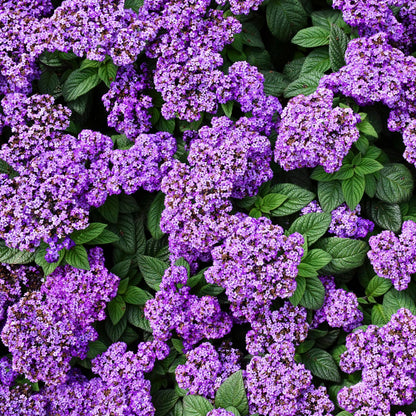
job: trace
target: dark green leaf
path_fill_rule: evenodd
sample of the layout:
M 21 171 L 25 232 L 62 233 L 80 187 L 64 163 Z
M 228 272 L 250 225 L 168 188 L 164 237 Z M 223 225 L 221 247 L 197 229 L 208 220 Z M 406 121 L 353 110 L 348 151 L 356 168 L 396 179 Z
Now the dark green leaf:
M 117 223 L 119 212 L 119 203 L 118 196 L 116 195 L 112 195 L 107 198 L 105 202 L 102 206 L 98 208 L 99 213 L 108 221 L 112 223 Z
M 405 291 L 398 291 L 393 288 L 384 295 L 383 302 L 383 307 L 385 312 L 389 319 L 390 319 L 393 314 L 397 312 L 397 310 L 401 308 L 405 308 L 409 309 L 412 314 L 416 315 L 416 308 L 414 300 L 413 301 L 412 296 Z
M 101 341 L 97 340 L 98 341 L 90 341 L 88 345 L 89 351 L 88 349 L 87 357 L 88 359 L 92 359 L 96 357 L 98 355 L 106 351 L 107 350 L 107 346 Z
M 345 272 L 361 266 L 364 262 L 368 249 L 368 245 L 366 242 L 358 240 L 335 237 L 331 237 L 320 240 L 317 244 L 317 247 L 322 249 L 328 253 L 332 258 L 331 262 L 322 269 L 326 273 L 333 274 Z
M 342 191 L 342 186 L 340 181 L 333 181 L 329 182 L 318 182 L 318 195 L 319 203 L 323 210 L 329 212 L 333 210 L 340 205 L 345 201 L 344 195 Z
M 72 233 L 70 237 L 77 245 L 79 245 L 90 242 L 92 240 L 100 235 L 107 226 L 107 224 L 97 223 L 92 223 L 88 225 L 88 227 L 82 230 L 77 230 Z
M 148 286 L 153 289 L 157 291 L 159 290 L 159 286 L 162 280 L 164 273 L 168 266 L 166 263 L 156 258 L 150 257 L 151 256 L 138 255 L 137 259 L 140 270 Z
M 184 397 L 183 402 L 183 416 L 205 416 L 209 411 L 213 410 L 213 405 L 205 398 L 200 396 L 194 395 L 189 395 Z
M 110 231 L 106 229 L 104 229 L 101 234 L 97 237 L 89 241 L 88 244 L 96 246 L 97 245 L 113 243 L 119 241 L 119 237 L 117 235 Z
M 149 209 L 147 219 L 147 227 L 151 234 L 154 239 L 160 239 L 164 234 L 160 228 L 160 221 L 161 215 L 165 207 L 164 203 L 164 199 L 165 195 L 161 192 L 159 192 L 154 199 Z
M 179 398 L 178 394 L 173 390 L 159 390 L 153 397 L 153 403 L 155 407 L 156 411 L 155 412 L 155 416 L 164 416 L 168 414 L 170 410 L 174 407 Z
M 242 416 L 246 416 L 248 413 L 248 402 L 243 380 L 242 374 L 241 370 L 230 376 L 222 383 L 217 392 L 215 398 L 215 403 L 216 407 L 226 408 L 230 406 L 235 407 L 239 412 Z
M 125 0 L 124 4 L 124 8 L 126 9 L 130 9 L 129 8 L 137 12 L 139 11 L 140 7 L 142 7 L 144 3 L 144 0 Z
M 389 322 L 390 318 L 386 313 L 384 309 L 383 305 L 377 304 L 373 306 L 371 313 L 371 323 L 375 325 L 382 326 L 383 326 Z
M 117 324 L 118 325 L 113 325 L 111 321 L 112 320 L 106 320 L 105 323 L 105 327 L 106 333 L 112 342 L 113 343 L 117 342 L 123 334 L 127 327 L 127 319 L 125 315 L 124 315 Z
M 278 72 L 273 71 L 263 71 L 264 79 L 264 94 L 269 95 L 277 96 L 281 95 L 289 83 L 289 80 L 282 74 Z
M 300 302 L 301 305 L 307 308 L 316 310 L 322 307 L 325 299 L 325 289 L 322 283 L 318 277 L 310 277 L 306 279 L 306 286 L 304 294 Z
M 306 288 L 306 279 L 302 276 L 297 276 L 296 279 L 297 284 L 296 289 L 292 296 L 288 300 L 293 304 L 291 305 L 297 306 L 300 302 L 305 292 Z
M 310 72 L 306 73 L 302 73 L 298 79 L 290 83 L 286 88 L 284 92 L 284 97 L 289 98 L 294 97 L 301 94 L 306 96 L 311 94 L 315 92 L 322 77 L 324 73 L 316 72 Z
M 75 246 L 65 253 L 65 257 L 64 258 L 67 263 L 71 266 L 80 269 L 86 270 L 90 270 L 90 267 L 88 259 L 88 255 L 86 250 L 82 245 L 78 245 L 76 246 Z
M 93 68 L 86 68 L 84 69 L 78 69 L 72 72 L 67 79 L 64 84 L 63 89 L 63 95 L 66 101 L 72 101 L 85 94 L 96 86 L 97 86 L 100 80 L 97 69 Z
M 296 34 L 292 39 L 292 43 L 293 43 L 302 47 L 310 48 L 315 47 L 321 46 L 328 45 L 329 41 L 329 30 L 322 27 L 314 27 L 310 27 L 299 30 Z
M 134 305 L 127 305 L 127 314 L 126 312 L 127 319 L 130 324 L 143 330 L 147 332 L 152 332 L 149 322 L 144 316 L 143 307 L 141 307 Z
M 136 245 L 135 224 L 133 216 L 128 214 L 124 214 L 119 216 L 119 220 L 117 224 L 110 224 L 109 226 L 110 230 L 114 232 L 119 238 L 119 241 L 114 244 L 114 246 L 120 248 L 124 252 L 128 254 L 134 254 L 136 250 Z
M 111 60 L 109 60 L 98 68 L 98 75 L 101 80 L 105 83 L 107 87 L 110 87 L 111 83 L 115 80 L 118 68 Z
M 27 251 L 21 251 L 7 247 L 2 240 L 0 243 L 0 262 L 10 264 L 24 264 L 32 262 L 35 258 L 35 253 Z
M 377 297 L 382 295 L 386 293 L 391 287 L 392 285 L 391 281 L 382 277 L 375 275 L 370 281 L 367 287 L 365 292 L 367 296 Z
M 322 379 L 339 383 L 341 379 L 339 371 L 335 361 L 329 353 L 321 349 L 314 348 L 309 351 L 303 356 L 302 360 L 306 368 L 310 370 L 312 374 Z
M 301 29 L 307 25 L 307 20 L 308 16 L 300 1 L 298 0 L 272 0 L 267 4 L 266 13 L 267 24 L 272 34 L 282 41 L 289 41 L 297 31 Z
M 328 213 L 308 213 L 308 214 L 301 216 L 294 221 L 289 229 L 289 233 L 298 232 L 307 237 L 309 246 L 318 240 L 321 236 L 325 234 L 328 229 L 331 222 L 331 215 Z
M 46 94 L 54 96 L 54 95 L 58 93 L 60 89 L 59 84 L 59 79 L 56 73 L 48 70 L 41 73 L 39 81 L 39 92 L 42 94 Z
M 350 209 L 354 210 L 361 200 L 364 194 L 365 186 L 365 181 L 364 176 L 359 175 L 355 174 L 355 175 L 348 179 L 342 181 L 342 190 L 347 204 Z
M 289 198 L 285 195 L 276 193 L 272 193 L 267 195 L 262 199 L 261 206 L 260 208 L 262 212 L 268 213 L 282 205 L 282 203 L 288 199 Z
M 383 201 L 391 203 L 400 203 L 411 198 L 413 187 L 413 182 L 412 175 L 408 168 L 402 164 L 396 163 L 386 165 L 382 170 L 378 171 L 380 175 L 377 183 L 376 196 Z
M 224 292 L 224 288 L 215 284 L 206 284 L 208 285 L 204 285 L 199 291 L 198 294 L 201 296 L 209 295 L 212 296 L 216 296 Z
M 135 199 L 132 195 L 121 194 L 119 197 L 120 213 L 126 213 L 126 214 L 139 212 L 140 208 Z
M 135 305 L 143 305 L 145 304 L 147 300 L 151 299 L 152 297 L 150 293 L 138 287 L 133 286 L 129 286 L 124 296 L 124 301 L 127 303 Z
M 345 61 L 344 56 L 347 48 L 348 42 L 348 38 L 344 31 L 340 27 L 335 24 L 331 24 L 330 30 L 329 43 L 329 54 L 331 66 L 332 70 L 335 72 L 345 65 Z
M 324 9 L 326 10 L 314 11 L 311 14 L 311 16 L 312 22 L 314 26 L 321 26 L 328 29 L 328 30 L 331 28 L 332 24 L 336 23 L 338 20 L 342 20 L 342 16 L 340 12 L 338 10 Z
M 294 213 L 300 210 L 315 198 L 315 194 L 296 185 L 290 183 L 276 184 L 271 190 L 271 192 L 285 195 L 287 198 L 281 206 L 271 212 L 271 215 L 276 217 L 289 215 Z
M 329 59 L 328 48 L 322 47 L 323 48 L 318 48 L 310 52 L 306 58 L 301 70 L 301 73 L 316 72 L 323 73 L 327 71 L 330 67 L 330 63 Z
M 308 252 L 306 256 L 302 258 L 302 262 L 311 266 L 316 270 L 320 269 L 329 263 L 332 259 L 332 258 L 329 254 L 324 251 L 320 249 L 313 249 Z
M 371 201 L 371 217 L 374 222 L 382 228 L 396 232 L 400 231 L 402 224 L 402 218 L 399 205 L 397 204 L 392 204 L 377 200 L 373 200 L 375 201 Z
M 118 295 L 108 303 L 107 307 L 109 316 L 113 325 L 117 325 L 117 324 L 124 315 L 126 311 L 126 306 L 125 302 L 122 297 L 123 296 Z

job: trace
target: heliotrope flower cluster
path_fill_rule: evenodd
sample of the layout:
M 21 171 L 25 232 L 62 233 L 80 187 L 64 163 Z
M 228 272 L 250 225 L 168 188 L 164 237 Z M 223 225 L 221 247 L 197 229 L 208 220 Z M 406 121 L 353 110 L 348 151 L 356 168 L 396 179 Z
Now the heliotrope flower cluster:
M 326 172 L 332 173 L 341 167 L 343 158 L 348 152 L 351 146 L 359 137 L 359 132 L 356 125 L 360 120 L 360 116 L 356 114 L 349 108 L 332 107 L 333 94 L 328 88 L 319 88 L 316 92 L 308 96 L 298 95 L 290 100 L 282 113 L 282 117 L 275 146 L 275 161 L 279 163 L 284 170 L 292 170 L 297 168 L 323 166 Z
M 297 232 L 286 237 L 282 228 L 263 217 L 258 219 L 247 217 L 236 225 L 233 231 L 220 246 L 216 247 L 212 250 L 213 264 L 205 273 L 206 282 L 217 284 L 225 288 L 225 292 L 231 305 L 232 314 L 238 318 L 252 319 L 270 306 L 272 301 L 277 298 L 286 298 L 292 295 L 296 289 L 296 277 L 298 273 L 297 267 L 300 263 L 303 252 L 302 246 L 304 242 L 303 236 Z
M 342 354 L 340 364 L 342 370 L 348 373 L 352 373 L 359 370 L 362 372 L 362 381 L 350 387 L 343 387 L 338 394 L 338 401 L 343 408 L 357 416 L 368 416 L 375 415 L 386 416 L 390 415 L 390 408 L 394 405 L 401 406 L 412 403 L 415 399 L 416 373 L 416 317 L 407 309 L 400 309 L 391 318 L 390 322 L 382 327 L 371 325 L 365 330 L 358 330 L 348 335 L 346 343 L 347 351 Z
M 342 238 L 355 238 L 353 239 L 363 238 L 374 229 L 374 223 L 370 220 L 359 217 L 361 211 L 361 207 L 359 203 L 352 211 L 345 202 L 338 207 L 331 211 L 331 216 L 332 218 L 328 232 Z M 301 214 L 303 215 L 316 212 L 323 212 L 323 211 L 318 202 L 314 200 L 301 210 Z
M 355 328 L 361 325 L 363 318 L 363 314 L 359 308 L 357 297 L 354 293 L 348 292 L 341 288 L 337 289 L 335 283 L 333 276 L 321 276 L 320 279 L 324 286 L 326 291 L 325 300 L 321 308 L 315 312 L 311 325 L 313 328 L 326 321 L 332 328 L 343 328 L 345 332 L 350 332 Z
M 228 346 L 224 346 L 217 351 L 212 344 L 205 342 L 200 345 L 186 354 L 187 362 L 178 366 L 175 372 L 179 388 L 187 389 L 189 394 L 197 394 L 209 398 L 213 398 L 216 392 L 224 380 L 233 373 L 240 369 L 240 353 L 235 349 Z
M 281 343 L 276 343 L 269 347 L 269 353 L 263 356 L 256 356 L 252 358 L 245 371 L 246 385 L 251 413 L 258 413 L 262 415 L 279 416 L 307 415 L 322 416 L 330 416 L 335 407 L 328 396 L 324 387 L 316 389 L 312 383 L 312 375 L 302 364 L 294 362 L 294 346 L 289 342 L 285 341 Z
M 48 277 L 40 290 L 28 292 L 16 303 L 9 308 L 6 322 L 1 334 L 2 341 L 9 349 L 13 358 L 13 369 L 25 375 L 30 380 L 34 382 L 41 380 L 52 384 L 56 384 L 64 381 L 70 368 L 70 361 L 72 357 L 85 358 L 88 350 L 88 342 L 96 339 L 98 335 L 92 325 L 95 321 L 104 319 L 106 303 L 116 295 L 119 278 L 109 272 L 104 265 L 103 252 L 101 248 L 90 249 L 89 256 L 90 270 L 86 271 L 67 266 L 59 267 Z
M 416 272 L 416 223 L 410 220 L 403 222 L 402 231 L 398 238 L 392 231 L 385 230 L 375 236 L 370 237 L 369 242 L 371 249 L 367 254 L 376 273 L 380 276 L 391 280 L 394 286 L 398 290 L 403 290 L 407 288 L 411 280 L 411 275 Z

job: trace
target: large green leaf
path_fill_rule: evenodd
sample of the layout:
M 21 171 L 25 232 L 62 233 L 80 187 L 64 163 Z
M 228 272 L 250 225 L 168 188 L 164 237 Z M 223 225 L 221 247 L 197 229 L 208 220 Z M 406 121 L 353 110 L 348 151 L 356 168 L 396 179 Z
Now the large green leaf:
M 63 88 L 63 95 L 66 101 L 72 101 L 85 94 L 99 84 L 100 79 L 97 68 L 90 68 L 78 69 L 71 73 L 65 82 Z
M 153 402 L 156 410 L 155 412 L 155 416 L 164 416 L 168 414 L 170 410 L 174 407 L 179 398 L 179 397 L 176 391 L 172 389 L 168 390 L 159 390 L 153 397 Z
M 226 408 L 231 406 L 236 408 L 242 416 L 246 416 L 248 413 L 248 402 L 241 370 L 230 376 L 222 383 L 217 392 L 215 398 L 215 403 L 216 407 Z
M 326 47 L 322 47 L 313 50 L 307 56 L 301 69 L 301 74 L 306 73 L 313 72 L 324 73 L 330 68 L 330 64 L 328 51 Z
M 121 319 L 124 315 L 126 311 L 126 306 L 125 302 L 122 297 L 123 296 L 118 295 L 108 303 L 107 307 L 109 316 L 113 325 L 117 325 L 117 324 Z
M 384 296 L 383 301 L 383 307 L 385 312 L 389 319 L 393 314 L 397 312 L 398 309 L 402 308 L 406 308 L 410 310 L 412 314 L 416 315 L 416 308 L 415 303 L 411 295 L 405 291 L 398 291 L 392 287 Z
M 153 257 L 142 255 L 138 255 L 137 258 L 139 267 L 142 274 L 148 286 L 153 289 L 157 291 L 159 290 L 159 286 L 162 280 L 164 273 L 168 266 L 165 262 Z
M 35 256 L 34 252 L 25 251 L 21 251 L 7 247 L 2 240 L 0 243 L 0 262 L 10 264 L 23 264 L 28 263 L 34 260 Z
M 320 240 L 317 244 L 317 247 L 322 249 L 328 253 L 332 258 L 331 262 L 327 265 L 323 267 L 323 271 L 330 274 L 346 272 L 362 265 L 366 257 L 367 252 L 369 248 L 366 242 L 358 240 L 335 237 L 331 237 Z
M 151 299 L 152 297 L 149 292 L 146 291 L 138 287 L 134 286 L 129 286 L 126 292 L 123 297 L 125 302 L 130 304 L 137 305 L 143 305 L 145 304 L 147 300 Z
M 322 283 L 318 277 L 309 277 L 305 279 L 306 283 L 305 291 L 302 298 L 300 302 L 301 305 L 307 308 L 316 310 L 322 307 L 325 299 L 325 289 Z
M 345 60 L 344 58 L 348 43 L 348 38 L 344 31 L 340 27 L 335 24 L 331 24 L 330 28 L 329 45 L 329 56 L 331 65 L 331 69 L 335 72 L 345 65 Z
M 308 244 L 310 245 L 317 241 L 321 236 L 323 236 L 328 229 L 331 222 L 331 215 L 328 213 L 308 213 L 308 214 L 301 216 L 294 221 L 289 229 L 289 233 L 298 232 L 307 237 Z
M 314 348 L 309 351 L 303 355 L 302 360 L 306 368 L 310 370 L 312 374 L 322 379 L 335 382 L 337 383 L 341 381 L 340 374 L 336 363 L 330 354 L 324 350 L 318 348 Z
M 296 280 L 297 284 L 296 289 L 292 296 L 288 300 L 293 304 L 291 305 L 297 306 L 300 302 L 305 292 L 306 288 L 306 281 L 305 277 L 297 275 Z
M 367 287 L 365 292 L 367 296 L 377 297 L 382 295 L 386 293 L 391 287 L 392 285 L 391 281 L 382 277 L 375 275 L 370 281 Z
M 333 210 L 345 201 L 344 193 L 343 195 L 341 182 L 336 180 L 337 181 L 325 182 L 318 182 L 318 197 L 320 205 L 324 211 L 328 211 L 329 212 Z
M 287 196 L 287 199 L 276 209 L 271 212 L 271 215 L 276 217 L 289 215 L 294 213 L 300 210 L 304 207 L 315 198 L 315 194 L 307 190 L 296 185 L 288 183 L 274 185 L 270 192 L 278 193 Z
M 287 42 L 294 36 L 296 32 L 306 26 L 308 16 L 302 4 L 299 0 L 270 0 L 267 6 L 266 13 L 267 25 L 274 36 L 276 36 L 279 40 Z
M 371 217 L 374 222 L 382 228 L 396 232 L 400 231 L 402 224 L 402 217 L 399 204 L 393 204 L 378 200 L 372 200 L 371 203 Z
M 205 398 L 200 396 L 194 395 L 186 395 L 183 400 L 183 416 L 205 416 L 209 411 L 213 410 L 213 405 Z
M 64 258 L 67 263 L 71 266 L 79 269 L 90 270 L 90 267 L 88 259 L 88 255 L 86 250 L 82 245 L 78 245 L 73 247 L 68 251 L 67 251 Z
M 165 207 L 164 203 L 164 199 L 165 195 L 161 192 L 159 192 L 154 199 L 149 209 L 147 217 L 147 227 L 151 234 L 154 239 L 160 239 L 164 234 L 160 228 L 160 223 L 161 215 Z
M 82 230 L 77 230 L 72 233 L 70 238 L 77 244 L 79 245 L 90 242 L 92 240 L 98 237 L 103 231 L 107 226 L 107 224 L 99 223 L 92 223 L 88 225 L 88 227 Z
M 329 33 L 330 33 L 328 29 L 322 27 L 318 27 L 314 26 L 315 27 L 310 27 L 302 29 L 296 33 L 296 34 L 292 39 L 292 43 L 302 47 L 312 48 L 313 47 L 317 47 L 321 46 L 328 45 L 329 41 Z
M 294 97 L 301 94 L 306 96 L 311 94 L 316 91 L 320 81 L 323 76 L 323 73 L 318 72 L 314 72 L 302 73 L 299 78 L 289 84 L 286 88 L 284 92 L 284 97 L 289 98 Z
M 347 204 L 350 209 L 354 210 L 361 200 L 364 194 L 365 186 L 365 178 L 361 175 L 355 174 L 352 177 L 342 181 L 342 190 Z
M 379 171 L 379 178 L 377 182 L 376 196 L 383 201 L 391 203 L 400 203 L 411 198 L 413 187 L 413 180 L 412 175 L 408 168 L 402 164 L 396 163 L 386 165 L 382 170 Z

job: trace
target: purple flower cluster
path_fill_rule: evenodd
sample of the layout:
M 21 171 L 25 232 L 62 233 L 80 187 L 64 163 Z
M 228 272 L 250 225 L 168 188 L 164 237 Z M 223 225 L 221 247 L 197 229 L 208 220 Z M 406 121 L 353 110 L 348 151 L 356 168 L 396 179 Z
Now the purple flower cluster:
M 161 283 L 160 289 L 156 294 L 155 298 L 147 301 L 144 312 L 152 328 L 154 339 L 160 341 L 168 341 L 171 337 L 174 330 L 183 340 L 185 351 L 190 349 L 193 345 L 205 338 L 210 339 L 218 339 L 230 332 L 232 325 L 232 320 L 226 313 L 221 311 L 220 305 L 217 299 L 208 295 L 200 298 L 190 293 L 191 288 L 185 285 L 187 281 L 188 277 L 186 268 L 182 266 L 172 266 L 166 270 Z M 182 286 L 178 289 L 177 285 Z
M 408 286 L 411 280 L 411 275 L 416 272 L 416 223 L 410 220 L 403 222 L 402 228 L 402 232 L 398 238 L 393 232 L 385 230 L 375 236 L 370 237 L 369 242 L 371 249 L 367 254 L 376 273 L 380 276 L 391 280 L 394 286 L 398 290 L 405 290 Z
M 342 354 L 340 364 L 342 370 L 350 374 L 361 369 L 362 375 L 362 381 L 350 387 L 343 387 L 338 394 L 338 402 L 343 408 L 357 416 L 390 416 L 390 407 L 394 405 L 401 406 L 412 403 L 415 399 L 416 373 L 416 317 L 407 309 L 400 309 L 391 318 L 390 322 L 381 328 L 374 325 L 368 326 L 366 330 L 358 330 L 348 335 L 346 343 L 347 351 Z
M 233 231 L 220 246 L 216 247 L 212 250 L 213 264 L 205 273 L 206 282 L 217 284 L 225 288 L 225 292 L 231 305 L 232 314 L 237 318 L 244 318 L 250 320 L 270 307 L 272 301 L 277 298 L 286 298 L 292 295 L 296 289 L 297 267 L 300 263 L 303 252 L 302 246 L 304 242 L 302 235 L 297 232 L 285 237 L 283 229 L 264 217 L 258 219 L 247 217 L 236 225 Z
M 374 229 L 374 223 L 370 220 L 359 217 L 361 210 L 361 206 L 358 204 L 354 210 L 350 210 L 346 203 L 345 203 L 331 211 L 332 220 L 328 232 L 342 238 L 353 238 L 357 239 L 366 237 L 366 235 Z M 318 202 L 314 200 L 301 210 L 302 215 L 315 212 L 323 212 Z
M 240 357 L 238 350 L 227 346 L 220 348 L 218 352 L 212 344 L 205 342 L 200 345 L 186 354 L 187 362 L 177 367 L 175 374 L 179 387 L 188 390 L 188 394 L 197 394 L 209 398 L 213 398 L 217 390 L 224 380 L 233 373 L 240 369 L 239 361 Z
M 351 146 L 359 137 L 359 132 L 356 126 L 360 120 L 360 116 L 356 114 L 349 108 L 332 107 L 333 92 L 326 88 L 319 88 L 316 92 L 308 96 L 299 95 L 291 99 L 282 112 L 282 117 L 275 146 L 275 161 L 279 163 L 284 170 L 291 170 L 303 167 L 314 167 L 318 165 L 323 166 L 326 172 L 332 173 L 341 167 L 343 158 L 348 152 Z
M 345 332 L 350 332 L 355 328 L 361 325 L 363 318 L 363 314 L 359 308 L 357 297 L 354 293 L 345 291 L 344 289 L 337 289 L 334 281 L 334 277 L 330 276 L 322 276 L 320 279 L 324 286 L 326 291 L 325 300 L 323 305 L 320 309 L 316 311 L 310 327 L 316 328 L 320 323 L 327 322 L 332 328 L 343 328 Z
M 245 372 L 246 384 L 251 414 L 256 412 L 262 415 L 279 416 L 307 415 L 322 416 L 330 416 L 335 407 L 328 397 L 325 387 L 315 388 L 312 383 L 312 375 L 303 365 L 295 362 L 294 357 L 295 352 L 294 347 L 291 343 L 285 341 L 269 346 L 269 353 L 264 356 L 256 356 L 252 358 Z
M 91 270 L 87 271 L 76 269 L 70 266 L 59 267 L 49 276 L 39 290 L 26 293 L 19 301 L 9 308 L 6 323 L 1 334 L 2 341 L 9 349 L 13 357 L 13 369 L 22 373 L 30 380 L 34 382 L 40 380 L 53 384 L 63 382 L 70 367 L 69 363 L 72 357 L 85 358 L 88 350 L 88 342 L 97 339 L 97 334 L 92 325 L 95 320 L 104 320 L 106 303 L 116 295 L 119 278 L 108 272 L 104 265 L 103 251 L 99 248 L 94 248 L 89 251 L 89 259 Z

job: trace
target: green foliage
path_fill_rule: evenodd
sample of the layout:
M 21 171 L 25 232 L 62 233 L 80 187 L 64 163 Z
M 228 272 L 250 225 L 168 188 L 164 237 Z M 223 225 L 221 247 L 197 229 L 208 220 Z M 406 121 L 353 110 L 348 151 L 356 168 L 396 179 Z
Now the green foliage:
M 318 348 L 314 348 L 303 355 L 302 360 L 306 368 L 310 370 L 312 374 L 324 380 L 333 381 L 331 382 L 339 383 L 341 379 L 338 367 L 335 362 L 331 355 L 326 351 Z
M 232 407 L 236 408 L 241 416 L 247 416 L 249 411 L 248 406 L 248 402 L 241 371 L 238 371 L 227 378 L 222 384 L 219 388 L 216 394 L 215 399 L 215 406 L 225 408 Z

